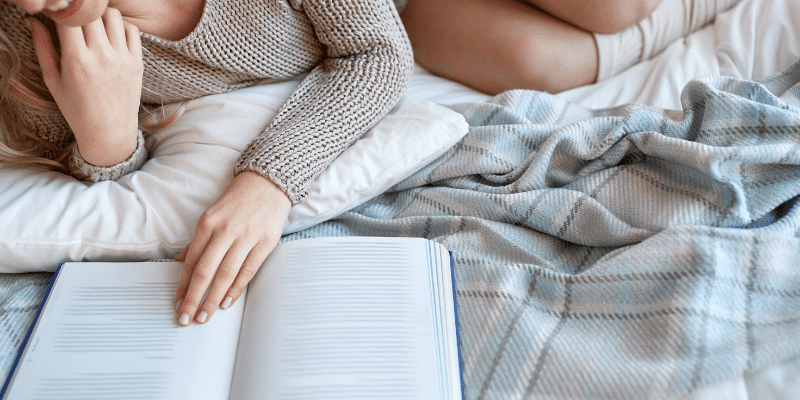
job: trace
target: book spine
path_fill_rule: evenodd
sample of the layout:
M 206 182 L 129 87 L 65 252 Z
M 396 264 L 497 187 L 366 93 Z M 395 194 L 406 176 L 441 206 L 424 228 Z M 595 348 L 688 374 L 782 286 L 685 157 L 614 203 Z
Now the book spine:
M 455 278 L 455 269 L 454 271 L 455 264 L 452 250 L 448 251 L 450 259 L 451 277 L 452 290 L 454 310 L 455 320 L 455 324 L 457 343 L 459 366 L 459 373 L 461 385 L 462 400 L 466 400 L 465 392 L 465 385 L 463 363 L 461 347 L 460 327 L 459 322 Z
M 42 301 L 33 320 L 20 349 L 3 386 L 2 391 L 0 391 L 0 399 L 4 398 L 14 375 L 21 361 L 23 355 L 42 313 L 44 307 L 47 301 L 58 276 L 64 263 L 61 263 L 57 268 L 49 284 Z

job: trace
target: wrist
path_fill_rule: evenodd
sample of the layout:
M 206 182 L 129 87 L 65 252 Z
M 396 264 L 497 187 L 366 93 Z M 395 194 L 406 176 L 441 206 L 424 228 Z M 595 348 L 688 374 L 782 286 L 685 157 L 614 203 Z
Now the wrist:
M 275 183 L 270 179 L 252 170 L 246 170 L 239 173 L 234 179 L 231 186 L 250 189 L 254 192 L 258 193 L 263 197 L 268 200 L 275 203 L 274 205 L 281 208 L 290 209 L 292 204 L 288 195 Z
M 91 137 L 84 135 L 75 135 L 79 153 L 85 162 L 92 165 L 100 167 L 108 167 L 113 166 L 128 159 L 136 151 L 141 130 L 137 129 L 129 130 L 122 135 L 104 135 L 102 134 Z

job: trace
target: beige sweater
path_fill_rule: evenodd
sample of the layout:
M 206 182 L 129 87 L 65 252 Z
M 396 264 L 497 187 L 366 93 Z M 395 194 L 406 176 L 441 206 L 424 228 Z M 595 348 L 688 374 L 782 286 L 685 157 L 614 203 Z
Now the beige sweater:
M 294 204 L 302 201 L 312 180 L 341 152 L 389 111 L 407 86 L 413 67 L 412 50 L 392 0 L 206 0 L 203 17 L 195 30 L 183 40 L 171 41 L 147 34 L 141 35 L 144 51 L 144 69 L 142 103 L 147 104 L 168 104 L 247 87 L 266 80 L 280 81 L 307 74 L 274 119 L 243 153 L 234 169 L 234 174 L 249 169 L 270 178 L 286 192 Z M 69 170 L 76 178 L 92 181 L 117 178 L 141 167 L 147 156 L 140 135 L 138 148 L 130 158 L 115 166 L 101 167 L 89 165 L 81 158 L 69 127 L 58 111 L 19 110 L 27 127 L 45 140 L 62 148 L 74 146 Z M 23 22 L 24 11 L 0 0 L 0 26 L 14 42 L 24 60 L 35 62 L 29 29 Z

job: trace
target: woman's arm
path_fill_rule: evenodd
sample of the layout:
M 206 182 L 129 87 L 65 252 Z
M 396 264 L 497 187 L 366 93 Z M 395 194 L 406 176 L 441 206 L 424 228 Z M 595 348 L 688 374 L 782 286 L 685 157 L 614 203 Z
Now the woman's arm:
M 413 58 L 410 45 L 391 0 L 341 1 L 306 0 L 289 2 L 305 11 L 312 23 L 318 38 L 327 48 L 327 58 L 309 74 L 283 106 L 265 131 L 248 146 L 236 166 L 236 177 L 220 199 L 203 216 L 188 247 L 177 258 L 185 261 L 184 272 L 176 294 L 179 325 L 187 325 L 194 321 L 205 323 L 219 306 L 226 308 L 238 299 L 247 284 L 279 240 L 290 206 L 302 201 L 312 180 L 341 152 L 391 109 L 407 86 L 413 69 Z M 210 284 L 208 296 L 201 302 Z
M 295 205 L 303 199 L 312 180 L 339 154 L 391 109 L 405 89 L 413 71 L 413 54 L 405 31 L 390 0 L 345 0 L 341 1 L 306 0 L 296 1 L 312 22 L 317 37 L 326 48 L 327 58 L 311 72 L 289 98 L 265 131 L 246 148 L 235 167 L 236 174 L 248 169 L 270 178 L 283 189 Z
M 34 45 L 44 81 L 75 136 L 77 147 L 70 163 L 72 171 L 80 178 L 107 177 L 106 175 L 121 175 L 139 167 L 146 157 L 140 132 L 137 127 L 143 68 L 141 46 L 138 29 L 133 25 L 122 20 L 119 10 L 109 8 L 102 17 L 83 27 L 71 27 L 55 24 L 61 47 L 59 55 L 45 26 L 35 18 L 29 18 Z

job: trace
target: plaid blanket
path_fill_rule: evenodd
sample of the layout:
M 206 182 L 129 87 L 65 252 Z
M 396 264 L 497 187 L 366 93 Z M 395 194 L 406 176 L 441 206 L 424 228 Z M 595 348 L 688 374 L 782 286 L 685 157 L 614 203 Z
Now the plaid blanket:
M 511 90 L 485 103 L 455 105 L 471 125 L 470 133 L 446 154 L 379 197 L 338 218 L 284 238 L 351 235 L 410 236 L 436 239 L 454 252 L 466 399 L 668 399 L 800 355 L 800 312 L 795 304 L 800 296 L 800 204 L 800 62 L 781 74 L 758 83 L 723 77 L 706 77 L 689 82 L 681 96 L 683 111 L 664 110 L 635 104 L 592 111 L 540 92 Z M 3 372 L 31 317 L 47 274 L 0 276 L 0 320 Z

